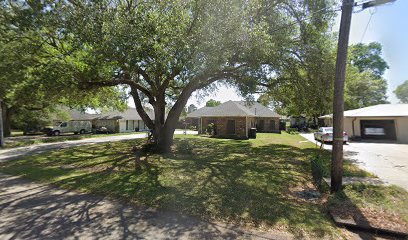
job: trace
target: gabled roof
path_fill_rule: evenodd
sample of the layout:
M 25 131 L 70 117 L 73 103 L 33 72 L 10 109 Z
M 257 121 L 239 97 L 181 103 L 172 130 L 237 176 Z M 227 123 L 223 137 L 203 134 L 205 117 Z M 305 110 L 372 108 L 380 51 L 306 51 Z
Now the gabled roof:
M 188 114 L 187 117 L 193 118 L 206 117 L 230 117 L 234 116 L 234 117 L 238 116 L 265 117 L 280 117 L 278 114 L 262 105 L 262 104 L 256 102 L 252 103 L 247 102 L 243 101 L 228 101 L 218 106 L 214 107 L 204 107 L 197 110 L 193 112 Z
M 90 114 L 82 111 L 74 110 L 76 109 L 73 109 L 69 110 L 70 119 L 73 120 L 91 120 L 96 118 L 100 115 L 98 114 Z
M 105 119 L 122 120 L 142 120 L 142 119 L 135 108 L 129 108 L 123 112 L 117 111 L 113 111 L 105 113 L 99 114 L 99 116 L 95 119 L 99 119 L 101 120 Z M 154 115 L 153 111 L 146 110 L 146 112 L 152 120 L 154 119 Z
M 379 104 L 381 105 L 376 105 L 362 108 L 358 109 L 350 110 L 344 112 L 344 116 L 347 117 L 407 117 L 408 115 L 408 104 Z M 328 114 L 330 115 L 325 115 L 318 118 L 332 118 L 332 114 Z
M 91 114 L 75 110 L 69 110 L 69 112 L 71 120 L 97 120 L 95 119 L 104 120 L 142 120 L 140 116 L 135 108 L 129 108 L 123 112 L 117 111 L 112 111 L 100 114 Z M 147 113 L 152 120 L 154 120 L 154 115 L 153 111 L 146 110 Z
M 256 102 L 238 101 L 236 103 L 240 104 L 249 109 L 255 116 L 260 117 L 281 117 L 280 115 L 270 109 L 266 107 L 260 103 Z
M 207 111 L 213 107 L 203 107 L 201 108 L 196 110 L 192 112 L 187 114 L 187 117 L 193 118 L 197 118 L 199 117 Z

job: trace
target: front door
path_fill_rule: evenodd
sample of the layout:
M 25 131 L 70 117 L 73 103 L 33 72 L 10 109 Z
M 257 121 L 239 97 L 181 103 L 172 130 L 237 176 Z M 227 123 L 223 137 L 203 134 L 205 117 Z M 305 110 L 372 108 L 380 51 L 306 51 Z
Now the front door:
M 227 123 L 227 134 L 231 135 L 235 134 L 235 120 L 228 120 Z
M 264 130 L 265 122 L 264 120 L 259 120 L 257 128 L 258 131 L 263 131 Z

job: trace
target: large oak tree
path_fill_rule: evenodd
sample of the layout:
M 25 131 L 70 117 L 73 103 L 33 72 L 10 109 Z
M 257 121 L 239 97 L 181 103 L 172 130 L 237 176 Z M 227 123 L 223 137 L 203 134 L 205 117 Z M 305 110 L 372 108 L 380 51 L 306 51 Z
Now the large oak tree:
M 50 46 L 58 53 L 56 58 L 74 62 L 76 67 L 68 71 L 75 83 L 84 90 L 113 86 L 128 86 L 138 112 L 148 127 L 154 130 L 154 138 L 161 150 L 167 151 L 172 143 L 173 136 L 177 121 L 188 99 L 194 91 L 207 88 L 216 81 L 235 82 L 246 85 L 250 82 L 254 82 L 262 71 L 262 63 L 279 56 L 280 51 L 284 48 L 286 40 L 290 38 L 290 31 L 283 30 L 272 35 L 267 33 L 270 28 L 283 28 L 290 19 L 287 12 L 279 4 L 291 4 L 293 1 L 257 1 L 223 0 L 198 1 L 176 0 L 137 1 L 127 0 L 101 1 L 72 1 L 46 2 L 41 6 L 33 6 L 40 9 L 35 16 L 46 39 L 52 40 Z M 154 108 L 154 120 L 148 116 L 143 106 L 145 100 Z M 166 106 L 169 102 L 172 106 L 166 117 Z M 34 8 L 28 1 L 25 8 Z
M 301 57 L 304 64 L 311 64 L 313 68 L 321 68 L 320 64 L 310 63 L 307 58 L 303 58 L 308 47 L 313 45 L 315 41 L 305 41 L 308 34 L 318 35 L 334 14 L 322 10 L 331 8 L 332 1 L 326 0 L 313 1 L 303 0 L 267 0 L 207 0 L 114 0 L 82 1 L 68 0 L 66 1 L 21 1 L 19 7 L 13 6 L 13 26 L 30 28 L 38 34 L 37 44 L 45 43 L 50 56 L 49 61 L 69 63 L 69 68 L 64 72 L 65 80 L 86 92 L 96 89 L 118 86 L 127 86 L 130 94 L 133 98 L 138 112 L 148 127 L 154 130 L 154 139 L 161 150 L 167 151 L 171 145 L 177 121 L 188 99 L 194 91 L 210 89 L 214 82 L 222 82 L 238 86 L 243 95 L 270 88 L 279 88 L 280 84 L 271 83 L 271 78 L 282 76 L 278 81 L 285 80 L 287 67 L 293 69 L 297 63 L 291 60 Z M 154 118 L 150 118 L 146 113 L 143 103 L 149 103 L 154 110 Z M 312 19 L 303 24 L 304 18 L 312 14 Z M 316 48 L 310 54 L 318 54 L 320 50 Z M 25 26 L 26 19 L 30 19 L 31 25 Z M 300 87 L 303 82 L 296 82 Z M 167 111 L 165 106 L 172 106 Z

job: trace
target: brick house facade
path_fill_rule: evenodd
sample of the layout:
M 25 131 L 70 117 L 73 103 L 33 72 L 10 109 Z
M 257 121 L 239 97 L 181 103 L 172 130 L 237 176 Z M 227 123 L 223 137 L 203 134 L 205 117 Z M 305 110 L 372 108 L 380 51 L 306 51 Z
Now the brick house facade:
M 199 133 L 206 133 L 209 124 L 213 123 L 215 127 L 214 135 L 220 137 L 231 137 L 247 139 L 248 137 L 250 128 L 257 128 L 257 132 L 273 132 L 280 133 L 279 124 L 280 116 L 271 110 L 258 103 L 254 104 L 249 107 L 243 102 L 237 102 L 229 101 L 216 107 L 205 107 L 189 114 L 186 119 L 190 122 L 194 122 L 198 123 L 198 127 Z

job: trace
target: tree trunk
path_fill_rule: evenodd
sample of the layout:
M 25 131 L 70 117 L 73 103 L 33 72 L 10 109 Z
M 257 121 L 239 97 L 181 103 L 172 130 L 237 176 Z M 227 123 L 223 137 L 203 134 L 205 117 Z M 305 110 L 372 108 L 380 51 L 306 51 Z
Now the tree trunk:
M 154 109 L 155 118 L 153 122 L 145 111 L 142 105 L 140 97 L 137 89 L 132 89 L 131 94 L 134 99 L 136 108 L 139 114 L 148 127 L 153 130 L 153 136 L 158 151 L 164 153 L 169 152 L 173 143 L 173 138 L 175 129 L 181 113 L 185 106 L 189 98 L 193 92 L 198 87 L 192 83 L 187 85 L 181 93 L 173 106 L 166 117 L 165 114 L 166 101 L 165 100 L 165 93 L 164 91 L 155 96 L 155 101 L 150 101 L 150 102 Z
M 5 146 L 4 139 L 3 121 L 3 118 L 2 101 L 0 98 L 0 147 L 4 147 Z
M 2 112 L 3 116 L 2 117 L 3 121 L 3 125 L 4 137 L 8 137 L 11 136 L 11 119 L 13 111 L 12 109 L 7 107 L 7 106 L 3 101 L 2 103 L 2 107 L 1 107 L 3 111 Z
M 163 127 L 160 132 L 158 136 L 157 144 L 157 148 L 159 152 L 164 153 L 169 152 L 171 149 L 172 144 L 173 146 L 173 140 L 175 128 L 167 127 Z

